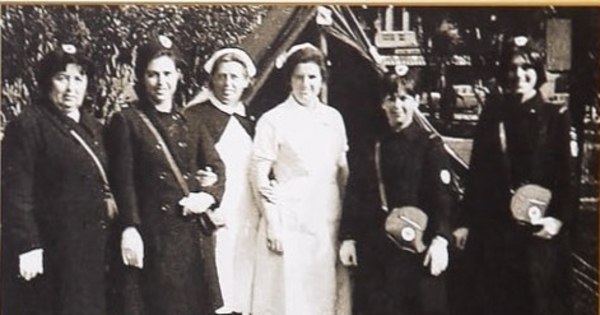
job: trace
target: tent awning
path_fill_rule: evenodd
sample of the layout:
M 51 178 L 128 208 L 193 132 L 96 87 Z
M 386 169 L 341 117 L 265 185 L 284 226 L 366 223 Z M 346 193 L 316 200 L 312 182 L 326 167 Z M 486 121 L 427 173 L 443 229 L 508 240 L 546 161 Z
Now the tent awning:
M 295 6 L 293 7 L 275 7 L 268 11 L 261 23 L 251 34 L 242 40 L 241 45 L 253 58 L 257 64 L 258 74 L 255 79 L 253 93 L 248 97 L 248 101 L 252 100 L 256 93 L 262 86 L 273 70 L 275 59 L 296 42 L 299 36 L 310 22 L 314 20 L 319 10 L 319 6 Z M 354 15 L 348 7 L 340 6 L 323 6 L 331 12 L 332 21 L 331 25 L 321 25 L 321 29 L 324 33 L 334 37 L 351 47 L 372 63 L 373 67 L 381 70 L 372 53 L 372 46 L 363 31 Z

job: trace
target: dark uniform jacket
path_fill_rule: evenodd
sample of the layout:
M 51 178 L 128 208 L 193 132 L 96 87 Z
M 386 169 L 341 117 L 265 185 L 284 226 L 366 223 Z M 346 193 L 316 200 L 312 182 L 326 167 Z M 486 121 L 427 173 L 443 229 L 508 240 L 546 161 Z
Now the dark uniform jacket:
M 427 132 L 415 123 L 397 133 L 390 132 L 381 137 L 381 171 L 386 191 L 387 202 L 390 209 L 405 206 L 414 206 L 424 211 L 430 217 L 424 238 L 428 241 L 437 234 L 449 240 L 450 234 L 449 220 L 451 201 L 448 184 L 442 180 L 442 173 L 450 175 L 448 171 L 449 163 L 440 138 Z M 372 233 L 378 233 L 383 230 L 386 214 L 381 210 L 381 206 L 375 160 L 375 143 L 371 141 L 358 146 L 349 154 L 350 174 L 344 206 L 341 229 L 341 239 L 361 240 Z
M 195 220 L 182 216 L 182 210 L 178 203 L 184 195 L 183 191 L 175 177 L 157 140 L 134 108 L 127 108 L 112 117 L 108 130 L 107 142 L 111 168 L 110 172 L 117 202 L 121 210 L 122 226 L 136 226 L 142 236 L 145 251 L 144 266 L 141 273 L 141 290 L 146 314 L 169 315 L 174 314 L 187 315 L 209 314 L 222 305 L 214 258 L 214 238 L 202 234 Z M 138 108 L 143 111 L 162 136 L 192 192 L 201 191 L 194 174 L 199 169 L 210 165 L 220 178 L 215 186 L 204 189 L 219 201 L 223 193 L 224 170 L 207 130 L 197 131 L 191 129 L 185 116 L 178 112 L 166 113 L 157 112 L 150 104 L 139 104 Z M 139 312 L 138 308 L 130 311 L 126 306 L 126 313 Z
M 186 107 L 185 114 L 189 121 L 193 125 L 204 124 L 215 143 L 218 143 L 230 119 L 237 119 L 249 135 L 253 138 L 254 135 L 255 121 L 254 117 L 250 115 L 243 116 L 236 114 L 231 115 L 220 110 L 209 101 L 207 101 L 187 108 Z
M 79 124 L 69 118 L 48 102 L 27 107 L 20 116 L 8 124 L 2 150 L 2 272 L 3 288 L 2 314 L 93 314 L 106 315 L 105 288 L 105 256 L 108 216 L 104 201 L 103 183 L 100 171 L 92 158 L 78 141 L 69 132 L 74 130 L 83 138 L 106 168 L 106 158 L 100 124 L 89 114 L 82 110 Z M 18 255 L 36 248 L 44 248 L 44 273 L 28 282 L 19 278 Z
M 482 304 L 499 314 L 567 314 L 565 301 L 568 295 L 568 262 L 567 235 L 573 210 L 573 186 L 571 182 L 572 156 L 577 154 L 571 150 L 570 121 L 567 108 L 545 103 L 539 94 L 523 104 L 509 97 L 487 105 L 481 116 L 474 142 L 463 206 L 463 222 L 470 230 L 467 248 L 473 262 L 473 271 L 479 270 L 479 291 L 490 293 Z M 518 225 L 514 219 L 510 209 L 511 191 L 525 184 L 538 184 L 552 191 L 552 198 L 546 215 L 563 221 L 561 232 L 551 240 L 543 240 L 532 235 L 534 230 Z M 502 145 L 500 127 L 501 121 L 504 126 L 505 150 Z
M 356 275 L 355 304 L 359 311 L 368 314 L 442 314 L 446 307 L 444 283 L 440 278 L 430 276 L 428 269 L 422 267 L 424 254 L 415 254 L 400 250 L 385 236 L 384 225 L 386 214 L 381 209 L 375 160 L 375 143 L 370 142 L 360 147 L 353 148 L 349 155 L 350 175 L 345 198 L 340 232 L 342 239 L 352 239 L 357 242 L 358 268 Z M 381 170 L 389 208 L 408 206 L 414 206 L 424 211 L 429 219 L 424 236 L 425 244 L 429 245 L 432 238 L 439 235 L 450 241 L 450 228 L 449 224 L 451 207 L 450 178 L 448 159 L 440 138 L 427 132 L 416 123 L 413 123 L 398 133 L 390 132 L 380 138 Z

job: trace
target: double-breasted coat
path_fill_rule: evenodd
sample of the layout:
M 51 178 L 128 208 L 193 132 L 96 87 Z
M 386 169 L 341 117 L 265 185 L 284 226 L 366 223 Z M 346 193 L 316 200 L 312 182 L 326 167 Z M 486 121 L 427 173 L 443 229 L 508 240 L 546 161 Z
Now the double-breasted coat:
M 436 277 L 430 275 L 429 268 L 423 266 L 425 253 L 417 254 L 401 250 L 390 240 L 386 237 L 384 225 L 387 214 L 382 209 L 375 157 L 375 143 L 380 142 L 380 167 L 389 209 L 406 206 L 414 206 L 425 212 L 428 217 L 428 223 L 424 233 L 424 243 L 428 246 L 433 237 L 440 236 L 450 241 L 450 214 L 452 202 L 449 185 L 451 181 L 447 154 L 440 138 L 423 129 L 415 121 L 399 132 L 388 132 L 374 140 L 366 140 L 353 148 L 349 154 L 350 175 L 344 202 L 340 236 L 342 240 L 352 240 L 356 241 L 358 266 L 355 275 L 355 308 L 364 314 L 445 314 L 447 306 L 444 275 Z
M 535 97 L 523 103 L 509 96 L 501 97 L 486 106 L 481 116 L 474 142 L 463 206 L 462 225 L 470 228 L 466 254 L 472 265 L 470 274 L 475 282 L 472 301 L 478 303 L 471 308 L 477 312 L 481 307 L 490 314 L 569 314 L 570 268 L 569 262 L 568 235 L 574 205 L 572 175 L 573 163 L 578 149 L 566 107 L 545 103 L 539 92 Z M 536 184 L 551 190 L 552 196 L 546 215 L 560 220 L 563 224 L 559 234 L 550 239 L 542 239 L 533 235 L 534 230 L 516 223 L 511 214 L 510 203 L 513 191 L 525 184 Z M 504 127 L 504 133 L 500 127 L 501 123 Z
M 161 135 L 192 192 L 202 190 L 194 176 L 197 170 L 210 165 L 220 178 L 216 185 L 202 189 L 220 201 L 224 180 L 222 163 L 214 151 L 214 146 L 206 132 L 191 130 L 184 115 L 174 109 L 171 113 L 158 112 L 151 104 L 139 103 L 137 108 L 129 107 L 114 115 L 109 124 L 107 138 L 111 181 L 115 191 L 115 196 L 121 212 L 121 222 L 124 227 L 136 226 L 143 240 L 145 253 L 144 264 L 139 276 L 143 311 L 125 297 L 125 312 L 129 314 L 135 312 L 160 315 L 187 315 L 209 314 L 222 305 L 214 258 L 214 240 L 212 236 L 203 235 L 194 219 L 182 216 L 182 210 L 178 203 L 185 195 L 173 173 L 158 141 L 137 112 L 142 110 Z
M 47 314 L 74 315 L 79 314 L 106 315 L 106 252 L 108 216 L 104 201 L 105 192 L 101 174 L 92 157 L 69 131 L 74 130 L 88 145 L 105 168 L 106 162 L 101 125 L 89 114 L 82 110 L 79 123 L 69 118 L 48 101 L 28 106 L 20 116 L 8 124 L 2 150 L 2 314 Z M 19 255 L 37 248 L 43 248 L 44 273 L 29 281 L 19 278 Z
M 212 95 L 208 101 L 186 108 L 185 113 L 191 124 L 198 124 L 206 127 L 215 144 L 215 148 L 225 166 L 226 183 L 223 198 L 217 211 L 225 219 L 226 225 L 216 232 L 216 259 L 225 311 L 233 311 L 241 313 L 250 313 L 256 242 L 256 235 L 258 227 L 259 213 L 250 185 L 249 176 L 249 170 L 252 141 L 254 134 L 255 120 L 247 113 L 247 109 L 244 104 L 228 105 L 222 104 Z

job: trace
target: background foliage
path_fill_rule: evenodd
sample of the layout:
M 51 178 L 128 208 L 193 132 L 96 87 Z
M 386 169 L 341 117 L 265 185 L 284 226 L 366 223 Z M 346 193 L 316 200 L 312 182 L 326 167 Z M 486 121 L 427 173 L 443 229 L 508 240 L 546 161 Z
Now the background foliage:
M 245 6 L 169 5 L 153 6 L 149 5 L 89 6 L 63 6 L 3 5 L 1 18 L 2 44 L 2 111 L 9 121 L 37 96 L 35 74 L 37 62 L 47 53 L 62 43 L 73 43 L 83 48 L 94 62 L 96 69 L 92 95 L 95 113 L 101 118 L 107 117 L 115 105 L 134 95 L 131 88 L 134 77 L 133 73 L 136 45 L 152 35 L 163 34 L 175 40 L 190 64 L 184 71 L 184 98 L 188 98 L 198 90 L 204 79 L 201 66 L 211 53 L 221 47 L 235 45 L 258 24 L 268 9 L 264 6 Z

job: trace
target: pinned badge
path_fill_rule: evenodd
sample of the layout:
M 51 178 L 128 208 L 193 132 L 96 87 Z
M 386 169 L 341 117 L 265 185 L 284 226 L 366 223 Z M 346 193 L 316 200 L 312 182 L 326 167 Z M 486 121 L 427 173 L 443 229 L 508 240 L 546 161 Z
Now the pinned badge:
M 578 156 L 579 148 L 577 142 L 575 140 L 571 140 L 573 141 L 570 141 L 570 146 L 571 156 L 574 158 Z
M 404 227 L 401 231 L 401 235 L 402 239 L 408 242 L 410 242 L 414 240 L 416 236 L 416 232 L 415 232 L 414 228 L 410 227 Z
M 442 182 L 442 183 L 446 184 L 446 185 L 450 183 L 451 179 L 451 176 L 449 171 L 445 169 L 443 169 L 440 173 L 440 178 Z
M 523 36 L 518 36 L 514 38 L 514 42 L 516 46 L 521 47 L 525 46 L 526 45 L 528 41 L 527 37 Z
M 158 39 L 161 45 L 162 46 L 167 49 L 171 49 L 171 48 L 173 45 L 173 43 L 171 39 L 166 36 L 162 35 L 160 35 L 159 34 Z
M 570 133 L 570 139 L 571 137 L 570 146 L 571 156 L 574 158 L 578 156 L 579 148 L 577 140 L 577 134 L 574 128 L 572 127 L 571 126 Z
M 409 71 L 409 67 L 408 66 L 403 64 L 398 64 L 400 65 L 396 65 L 394 69 L 396 74 L 401 77 L 405 76 L 408 72 Z
M 62 44 L 61 47 L 62 51 L 67 54 L 75 54 L 77 51 L 76 47 L 74 45 L 70 44 Z
M 539 207 L 535 206 L 533 206 L 528 209 L 528 214 L 530 221 L 530 222 L 534 222 L 542 218 L 542 211 Z

